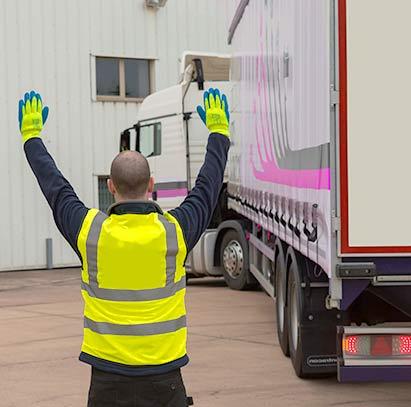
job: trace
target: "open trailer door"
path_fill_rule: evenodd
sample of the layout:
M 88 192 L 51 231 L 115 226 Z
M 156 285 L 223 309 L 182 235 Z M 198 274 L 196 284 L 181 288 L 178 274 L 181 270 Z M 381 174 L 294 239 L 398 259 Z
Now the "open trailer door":
M 411 303 L 409 294 L 411 285 L 411 220 L 409 213 L 411 189 L 408 185 L 411 172 L 411 102 L 408 95 L 411 91 L 411 55 L 409 51 L 411 4 L 410 0 L 336 0 L 338 8 L 339 78 L 340 101 L 339 120 L 339 194 L 341 225 L 339 233 L 339 256 L 343 257 L 337 266 L 337 280 L 342 281 L 341 309 L 349 309 L 351 321 L 347 326 L 339 326 L 337 334 L 337 372 L 340 381 L 411 381 Z M 359 309 L 359 321 L 352 318 Z
M 410 50 L 411 26 L 409 22 L 411 14 L 411 0 L 339 0 L 339 39 L 341 108 L 340 113 L 340 189 L 341 221 L 340 250 L 342 256 L 400 254 L 409 256 L 411 252 L 411 217 L 409 213 L 411 198 L 410 178 L 411 174 L 411 55 Z

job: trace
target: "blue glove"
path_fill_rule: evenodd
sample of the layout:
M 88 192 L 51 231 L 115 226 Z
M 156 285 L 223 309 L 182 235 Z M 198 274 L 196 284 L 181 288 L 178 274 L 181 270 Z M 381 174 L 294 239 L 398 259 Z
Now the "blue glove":
M 19 128 L 23 139 L 23 143 L 32 138 L 39 137 L 42 130 L 43 126 L 47 120 L 49 111 L 49 107 L 43 107 L 41 96 L 33 90 L 29 93 L 25 93 L 24 100 L 19 100 L 18 111 Z
M 220 90 L 211 88 L 208 91 L 204 92 L 204 108 L 200 106 L 197 106 L 197 111 L 200 117 L 211 133 L 219 133 L 229 137 L 230 134 L 229 129 L 229 118 L 230 120 L 229 108 L 226 95 L 220 96 Z

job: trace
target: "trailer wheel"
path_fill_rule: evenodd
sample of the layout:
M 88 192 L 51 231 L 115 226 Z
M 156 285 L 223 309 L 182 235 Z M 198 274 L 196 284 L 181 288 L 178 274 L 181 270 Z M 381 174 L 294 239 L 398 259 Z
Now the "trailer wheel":
M 276 302 L 275 300 L 276 308 L 276 318 L 277 334 L 280 346 L 282 351 L 284 355 L 288 357 L 290 355 L 289 350 L 288 333 L 289 329 L 288 322 L 288 316 L 286 304 L 287 294 L 287 290 L 286 271 L 284 268 L 284 263 L 279 252 L 276 257 L 275 268 L 275 282 Z
M 299 281 L 299 276 L 297 268 L 297 265 L 292 262 L 290 267 L 288 279 L 287 300 L 288 328 L 289 348 L 290 356 L 296 375 L 301 378 L 306 377 L 303 372 L 303 353 L 301 331 L 301 320 L 302 308 L 301 310 L 302 298 L 301 285 Z
M 248 256 L 248 248 L 245 240 L 236 230 L 230 229 L 225 234 L 223 237 L 220 248 L 220 264 L 222 265 L 223 275 L 227 284 L 231 289 L 238 290 L 245 290 L 250 288 L 256 284 L 250 283 Z

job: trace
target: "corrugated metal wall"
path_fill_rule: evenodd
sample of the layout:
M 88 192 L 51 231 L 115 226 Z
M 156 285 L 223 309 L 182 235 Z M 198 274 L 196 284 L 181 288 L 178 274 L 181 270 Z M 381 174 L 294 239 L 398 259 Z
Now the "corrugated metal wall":
M 44 267 L 46 263 L 45 238 L 53 238 L 54 266 L 78 264 L 78 260 L 68 245 L 60 236 L 53 222 L 51 213 L 25 160 L 19 136 L 17 121 L 17 101 L 26 90 L 35 89 L 41 92 L 50 109 L 50 116 L 43 136 L 46 144 L 64 174 L 71 182 L 81 199 L 89 206 L 98 206 L 97 175 L 108 174 L 110 162 L 118 150 L 119 132 L 135 122 L 138 109 L 137 103 L 98 102 L 92 101 L 93 83 L 92 55 L 158 58 L 155 64 L 155 88 L 158 90 L 177 83 L 179 64 L 178 59 L 184 49 L 227 53 L 227 20 L 221 0 L 169 0 L 165 8 L 157 11 L 145 8 L 143 0 L 0 0 L 0 172 L 2 179 L 0 206 L 1 210 L 0 231 L 0 270 Z

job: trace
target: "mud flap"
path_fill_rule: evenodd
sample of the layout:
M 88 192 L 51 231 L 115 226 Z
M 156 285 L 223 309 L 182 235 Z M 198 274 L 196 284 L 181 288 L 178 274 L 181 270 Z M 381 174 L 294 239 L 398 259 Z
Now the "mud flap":
M 300 331 L 302 338 L 301 337 L 303 363 L 302 370 L 304 376 L 310 376 L 336 374 L 337 370 L 336 337 L 336 325 L 325 328 L 321 326 L 302 326 Z
M 303 290 L 303 308 L 302 323 L 300 327 L 301 342 L 302 348 L 302 371 L 304 376 L 310 377 L 320 375 L 328 375 L 337 373 L 337 349 L 336 345 L 337 331 L 337 327 L 345 322 L 345 314 L 337 310 L 327 310 L 325 307 L 325 301 L 328 294 L 328 287 L 323 287 L 309 288 L 308 283 Z

